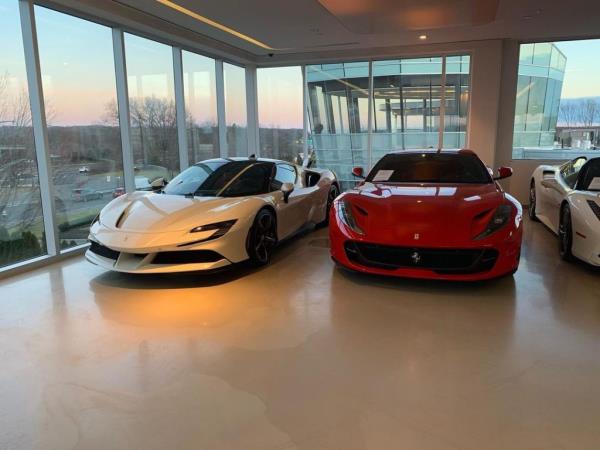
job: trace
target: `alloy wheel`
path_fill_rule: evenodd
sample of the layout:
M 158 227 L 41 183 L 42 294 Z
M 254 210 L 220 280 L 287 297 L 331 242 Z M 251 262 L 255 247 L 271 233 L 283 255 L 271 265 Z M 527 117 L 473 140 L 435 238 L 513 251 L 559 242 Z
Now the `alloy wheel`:
M 569 207 L 565 206 L 561 211 L 560 221 L 559 226 L 558 235 L 559 233 L 559 249 L 561 258 L 565 260 L 572 260 L 571 246 L 572 248 L 572 231 L 570 211 Z
M 267 264 L 270 260 L 272 251 L 277 241 L 275 227 L 275 221 L 271 212 L 264 210 L 259 213 L 256 219 L 253 228 L 253 237 L 251 241 L 252 251 L 252 258 L 257 264 L 262 265 Z

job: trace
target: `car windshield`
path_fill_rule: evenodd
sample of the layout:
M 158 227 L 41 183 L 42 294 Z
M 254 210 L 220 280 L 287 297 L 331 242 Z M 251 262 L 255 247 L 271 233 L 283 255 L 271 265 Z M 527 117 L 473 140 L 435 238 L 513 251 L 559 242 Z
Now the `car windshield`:
M 234 161 L 222 159 L 214 159 L 201 162 L 194 165 L 185 170 L 173 179 L 164 189 L 164 194 L 177 195 L 215 196 L 235 178 L 243 171 L 250 166 L 256 164 L 256 161 L 247 160 L 243 161 Z
M 369 174 L 365 181 L 374 182 L 399 183 L 463 183 L 482 184 L 491 183 L 492 179 L 487 169 L 476 155 L 467 153 L 399 153 L 384 156 L 375 166 Z

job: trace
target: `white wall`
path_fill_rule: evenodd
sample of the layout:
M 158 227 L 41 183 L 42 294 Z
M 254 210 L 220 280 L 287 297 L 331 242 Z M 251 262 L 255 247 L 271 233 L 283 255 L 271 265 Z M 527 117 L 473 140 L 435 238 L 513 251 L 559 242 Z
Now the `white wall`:
M 502 56 L 502 40 L 482 41 L 472 49 L 471 72 L 471 93 L 469 117 L 467 146 L 478 154 L 487 165 L 494 166 L 496 158 L 498 113 L 499 109 L 501 80 Z

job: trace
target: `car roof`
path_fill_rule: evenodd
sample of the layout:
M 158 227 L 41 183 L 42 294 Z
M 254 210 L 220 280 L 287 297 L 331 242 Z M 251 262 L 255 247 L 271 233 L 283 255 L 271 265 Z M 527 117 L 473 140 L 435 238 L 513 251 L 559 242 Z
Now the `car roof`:
M 203 162 L 234 162 L 238 161 L 243 162 L 258 162 L 279 163 L 283 163 L 291 165 L 295 165 L 294 164 L 286 161 L 267 158 L 261 158 L 239 157 L 229 157 L 227 158 L 216 158 L 200 161 L 199 160 L 196 164 Z
M 475 155 L 476 154 L 473 150 L 467 149 L 460 149 L 456 148 L 452 149 L 434 149 L 428 148 L 430 149 L 409 149 L 397 150 L 387 153 L 390 154 L 432 154 L 436 153 L 441 154 L 471 154 Z

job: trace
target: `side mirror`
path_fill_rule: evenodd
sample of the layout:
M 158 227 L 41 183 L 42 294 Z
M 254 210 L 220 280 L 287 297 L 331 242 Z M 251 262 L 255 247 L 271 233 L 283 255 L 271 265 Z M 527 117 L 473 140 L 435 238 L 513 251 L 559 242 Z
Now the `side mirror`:
M 513 172 L 512 168 L 508 167 L 500 167 L 498 170 L 498 176 L 494 177 L 494 180 L 499 180 L 507 178 L 511 176 L 512 176 Z
M 352 170 L 352 175 L 358 178 L 364 179 L 365 178 L 364 173 L 364 171 L 362 167 L 354 167 Z
M 156 191 L 160 190 L 165 187 L 167 183 L 164 178 L 160 177 L 151 182 L 150 185 L 153 191 Z
M 288 183 L 283 183 L 280 189 L 283 194 L 283 198 L 285 203 L 288 203 L 290 194 L 294 191 L 294 184 L 292 183 L 286 182 Z

